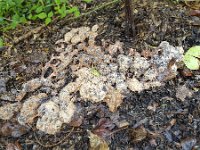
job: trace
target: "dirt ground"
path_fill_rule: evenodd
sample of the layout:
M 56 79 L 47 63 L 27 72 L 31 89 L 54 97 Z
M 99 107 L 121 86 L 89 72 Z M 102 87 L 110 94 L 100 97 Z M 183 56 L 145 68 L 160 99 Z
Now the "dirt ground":
M 105 102 L 94 103 L 81 100 L 79 92 L 73 93 L 78 100 L 75 101 L 76 106 L 80 109 L 77 120 L 70 124 L 63 124 L 60 132 L 53 135 L 46 134 L 36 128 L 36 119 L 32 125 L 20 126 L 17 120 L 17 111 L 11 120 L 0 120 L 0 149 L 17 150 L 42 150 L 48 149 L 59 150 L 68 149 L 83 150 L 90 149 L 89 130 L 103 138 L 112 150 L 132 150 L 171 149 L 196 150 L 200 149 L 200 81 L 200 71 L 191 71 L 181 66 L 176 76 L 165 81 L 163 86 L 155 87 L 139 92 L 129 92 L 124 94 L 123 101 L 115 112 L 111 112 Z M 84 26 L 92 27 L 97 24 L 99 28 L 96 40 L 97 45 L 102 45 L 102 38 L 112 44 L 118 41 L 123 42 L 124 55 L 130 55 L 130 47 L 141 54 L 145 51 L 156 53 L 158 47 L 162 41 L 166 41 L 175 46 L 182 46 L 185 51 L 189 48 L 195 45 L 200 45 L 200 17 L 196 16 L 190 16 L 191 8 L 183 3 L 175 4 L 169 1 L 154 0 L 150 2 L 145 0 L 138 0 L 134 5 L 134 16 L 137 34 L 136 37 L 130 37 L 126 29 L 125 16 L 122 4 L 117 4 L 91 14 L 89 17 L 84 17 L 62 26 L 58 23 L 45 28 L 37 38 L 32 37 L 21 42 L 15 46 L 13 50 L 9 52 L 5 50 L 0 53 L 0 106 L 15 103 L 14 97 L 21 91 L 23 84 L 32 79 L 40 77 L 42 73 L 42 69 L 46 62 L 51 58 L 52 54 L 56 54 L 55 42 L 63 38 L 66 32 L 69 32 L 73 28 Z M 70 82 L 74 81 L 74 77 L 69 75 L 65 80 L 65 85 Z M 22 102 L 33 94 L 29 92 L 22 101 Z M 187 95 L 181 100 L 180 95 Z M 15 33 L 9 33 L 10 38 Z M 95 6 L 102 2 L 97 1 Z M 23 34 L 19 32 L 15 35 Z M 188 96 L 191 91 L 192 95 Z M 183 86 L 187 87 L 183 90 Z

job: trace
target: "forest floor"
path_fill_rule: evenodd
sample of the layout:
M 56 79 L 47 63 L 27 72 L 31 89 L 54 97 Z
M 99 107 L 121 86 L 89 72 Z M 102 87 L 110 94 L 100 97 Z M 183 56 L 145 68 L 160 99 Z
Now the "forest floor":
M 95 149 L 104 150 L 109 148 L 113 150 L 142 149 L 171 149 L 196 150 L 200 148 L 200 71 L 189 71 L 179 60 L 183 54 L 181 50 L 187 51 L 191 46 L 200 45 L 200 17 L 191 14 L 193 9 L 184 3 L 175 4 L 169 1 L 154 0 L 150 2 L 146 0 L 138 0 L 134 5 L 134 18 L 137 34 L 134 38 L 130 37 L 126 29 L 125 15 L 122 4 L 114 4 L 83 17 L 64 24 L 60 21 L 46 27 L 36 34 L 17 43 L 12 49 L 0 51 L 0 150 L 40 150 L 51 149 L 55 150 L 70 149 Z M 35 28 L 34 25 L 7 34 L 8 40 L 12 37 L 18 37 Z M 103 1 L 96 1 L 94 5 L 99 5 Z M 67 115 L 62 115 L 61 111 Z

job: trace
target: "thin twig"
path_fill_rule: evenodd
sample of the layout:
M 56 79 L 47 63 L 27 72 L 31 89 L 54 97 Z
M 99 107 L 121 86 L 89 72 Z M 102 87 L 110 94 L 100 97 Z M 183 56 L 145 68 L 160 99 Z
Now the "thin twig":
M 69 133 L 61 140 L 58 142 L 54 144 L 52 144 L 50 145 L 41 143 L 41 142 L 38 138 L 34 132 L 34 135 L 35 139 L 38 144 L 43 147 L 47 148 L 54 147 L 64 142 L 71 134 L 74 130 L 74 126 Z
M 36 28 L 21 36 L 15 39 L 14 40 L 13 45 L 17 44 L 21 41 L 28 38 L 34 34 L 38 33 L 46 26 L 44 23 L 43 25 Z
M 123 130 L 127 129 L 129 126 L 125 126 L 123 127 L 122 127 L 118 129 L 115 130 L 108 135 L 110 136 L 114 134 Z

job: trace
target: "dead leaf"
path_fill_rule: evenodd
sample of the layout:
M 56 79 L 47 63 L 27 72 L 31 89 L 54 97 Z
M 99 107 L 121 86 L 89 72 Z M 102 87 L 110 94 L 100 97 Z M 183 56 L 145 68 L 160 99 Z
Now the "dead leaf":
M 145 89 L 144 84 L 134 77 L 132 78 L 127 80 L 128 87 L 131 91 L 136 92 L 136 91 L 139 92 L 143 91 Z
M 128 127 L 130 123 L 129 122 L 125 120 L 122 120 L 115 123 L 116 124 L 118 128 Z
M 155 112 L 157 107 L 158 107 L 158 104 L 157 103 L 153 103 L 153 104 L 148 106 L 147 109 L 152 111 Z
M 92 132 L 97 135 L 105 139 L 107 137 L 110 135 L 111 131 L 115 126 L 113 122 L 109 119 L 103 118 L 101 118 L 96 126 Z
M 21 92 L 20 90 L 20 92 L 16 97 L 16 101 L 20 101 L 24 98 L 27 93 L 28 92 L 32 92 L 36 90 L 37 89 L 42 86 L 42 83 L 39 78 L 35 78 L 37 79 L 33 79 L 27 82 L 22 85 L 23 88 Z
M 192 10 L 190 13 L 191 16 L 200 16 L 200 10 Z
M 6 104 L 0 107 L 0 119 L 4 120 L 8 120 L 12 118 L 13 117 L 15 113 L 19 111 L 21 107 L 21 103 L 10 103 Z
M 26 124 L 30 124 L 29 125 L 33 123 L 35 118 L 36 118 L 38 114 L 37 115 L 37 110 L 43 100 L 44 100 L 48 97 L 47 94 L 43 93 L 38 93 L 40 94 L 34 95 L 30 97 L 24 102 L 22 107 L 20 111 L 20 113 L 17 118 L 18 118 L 18 122 L 22 125 Z
M 22 150 L 22 148 L 20 144 L 16 141 L 15 143 L 8 143 L 6 147 L 6 150 Z
M 27 82 L 24 84 L 23 85 L 23 91 L 28 92 L 32 92 L 39 88 L 42 84 L 42 83 L 39 78 L 38 78 L 31 80 Z
M 83 124 L 83 119 L 84 119 L 81 115 L 80 117 L 78 116 L 77 116 L 73 118 L 69 124 L 70 126 L 77 127 L 81 126 L 82 122 Z
M 193 138 L 187 138 L 183 140 L 182 139 L 181 144 L 182 150 L 190 150 L 194 147 L 197 142 L 197 140 Z
M 176 123 L 176 119 L 172 119 L 167 125 L 165 129 L 166 130 L 170 130 Z
M 181 72 L 182 75 L 186 77 L 189 77 L 193 75 L 192 71 L 188 70 L 190 69 L 184 68 Z
M 114 45 L 111 45 L 111 43 L 107 49 L 107 51 L 108 51 L 110 55 L 115 55 L 113 54 L 117 53 L 118 49 L 120 51 L 118 52 L 123 52 L 122 45 L 123 47 L 123 43 L 119 41 L 116 41 Z
M 141 52 L 141 56 L 142 56 L 146 58 L 150 58 L 153 54 L 150 50 L 144 50 Z
M 0 131 L 1 135 L 6 136 L 16 137 L 14 138 L 19 137 L 25 134 L 29 131 L 29 128 L 26 127 L 21 125 L 16 122 L 8 122 L 4 124 L 2 125 L 4 126 L 2 126 Z
M 191 97 L 192 95 L 192 91 L 186 87 L 185 83 L 184 85 L 180 86 L 176 89 L 176 97 L 182 101 L 185 101 L 186 96 L 187 97 Z
M 17 95 L 15 100 L 17 101 L 21 101 L 25 96 L 27 93 L 28 92 L 22 91 Z
M 131 137 L 133 142 L 135 143 L 139 142 L 143 140 L 147 137 L 148 132 L 146 130 L 143 126 L 141 126 L 137 128 L 131 130 Z
M 148 142 L 150 142 L 151 146 L 156 147 L 158 145 L 155 139 L 152 139 Z
M 123 96 L 120 91 L 113 89 L 111 89 L 107 94 L 104 100 L 107 104 L 109 108 L 109 109 L 111 112 L 115 112 L 119 106 L 120 106 L 123 101 Z
M 104 140 L 100 137 L 97 135 L 96 135 L 89 131 L 89 136 L 90 146 L 90 150 L 109 150 L 109 146 L 108 145 L 105 141 L 106 140 Z

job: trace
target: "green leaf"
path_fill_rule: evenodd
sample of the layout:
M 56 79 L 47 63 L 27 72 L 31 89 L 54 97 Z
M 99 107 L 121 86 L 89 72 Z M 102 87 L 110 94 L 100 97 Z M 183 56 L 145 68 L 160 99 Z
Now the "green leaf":
M 16 21 L 12 21 L 12 23 L 11 23 L 9 28 L 7 29 L 15 29 L 16 27 L 16 26 L 20 23 Z
M 3 45 L 3 40 L 0 36 L 0 47 L 4 46 Z
M 200 46 L 194 46 L 192 47 L 185 53 L 184 58 L 183 60 L 185 64 L 187 67 L 188 68 L 192 70 L 198 70 L 200 65 L 200 59 L 199 61 L 200 55 Z
M 20 20 L 20 16 L 18 14 L 14 14 L 12 17 L 12 20 L 15 21 L 19 21 Z
M 20 21 L 21 23 L 25 23 L 27 21 L 25 17 L 20 17 Z
M 58 11 L 61 16 L 61 18 L 65 17 L 67 13 L 66 6 L 64 4 Z
M 48 18 L 45 19 L 45 24 L 48 25 L 52 20 L 52 19 L 48 17 Z
M 47 14 L 43 12 L 37 15 L 39 17 L 37 18 L 44 19 L 47 17 Z
M 58 5 L 62 4 L 61 3 L 61 1 L 59 0 L 55 0 L 55 3 Z
M 31 17 L 31 20 L 36 20 L 38 16 L 36 15 L 35 15 Z
M 198 59 L 199 58 L 196 58 L 190 55 L 185 55 L 184 58 L 184 60 L 183 60 L 185 64 L 187 67 L 188 68 L 192 70 L 198 70 L 199 68 L 200 63 Z
M 75 17 L 79 17 L 80 15 L 80 11 L 78 9 L 78 7 L 76 11 L 74 11 L 74 15 Z
M 33 15 L 31 14 L 29 14 L 27 18 L 30 19 L 32 19 Z
M 30 10 L 36 10 L 38 7 L 38 5 L 33 5 Z
M 190 55 L 195 57 L 200 58 L 200 46 L 194 46 L 192 47 L 187 51 L 185 55 Z
M 83 2 L 90 3 L 93 1 L 91 0 L 82 0 Z
M 3 22 L 4 20 L 4 18 L 2 17 L 0 17 L 0 22 Z
M 53 16 L 53 12 L 52 11 L 48 13 L 48 18 L 51 18 Z
M 99 77 L 101 75 L 97 69 L 95 68 L 91 68 L 91 73 L 95 76 Z
M 68 11 L 67 9 L 67 14 L 72 14 L 72 12 L 75 16 L 76 17 L 80 16 L 80 12 L 78 8 L 79 7 L 74 6 L 76 7 L 71 7 Z
M 34 11 L 37 13 L 39 13 L 43 11 L 44 7 L 45 6 L 39 6 L 41 7 L 36 7 L 38 8 Z

